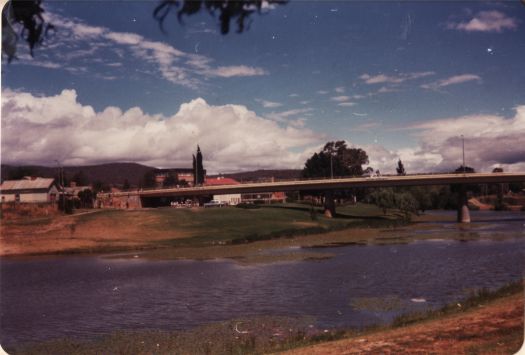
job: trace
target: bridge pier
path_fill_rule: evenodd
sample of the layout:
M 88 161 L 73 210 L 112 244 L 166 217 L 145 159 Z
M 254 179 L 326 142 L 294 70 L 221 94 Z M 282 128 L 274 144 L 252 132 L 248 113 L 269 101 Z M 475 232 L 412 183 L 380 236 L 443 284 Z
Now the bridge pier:
M 466 187 L 463 183 L 462 185 L 461 183 L 458 196 L 457 219 L 457 223 L 470 223 L 471 221 L 470 215 L 468 207 L 468 201 Z
M 327 191 L 325 192 L 324 201 L 324 214 L 327 218 L 331 218 L 335 217 L 336 211 L 335 207 L 335 203 L 332 191 Z

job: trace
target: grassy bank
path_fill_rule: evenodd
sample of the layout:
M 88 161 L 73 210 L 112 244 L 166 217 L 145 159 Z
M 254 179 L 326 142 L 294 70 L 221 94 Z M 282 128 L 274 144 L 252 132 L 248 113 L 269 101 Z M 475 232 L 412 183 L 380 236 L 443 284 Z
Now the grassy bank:
M 395 214 L 384 215 L 376 206 L 360 204 L 356 206 L 340 207 L 338 218 L 331 219 L 323 217 L 321 208 L 315 209 L 313 215 L 310 206 L 295 204 L 261 206 L 256 209 L 228 208 L 208 208 L 181 209 L 167 208 L 132 210 L 97 210 L 90 213 L 68 216 L 63 215 L 47 218 L 25 218 L 2 223 L 1 255 L 55 254 L 92 252 L 101 253 L 105 252 L 187 248 L 194 247 L 207 247 L 219 245 L 238 245 L 257 241 L 320 234 L 352 228 L 393 227 L 400 223 Z
M 163 331 L 117 332 L 91 340 L 65 339 L 30 345 L 15 350 L 19 354 L 89 354 L 112 353 L 135 354 L 256 354 L 277 352 L 295 349 L 300 353 L 321 353 L 315 347 L 301 348 L 340 339 L 344 341 L 357 341 L 360 345 L 368 339 L 379 339 L 394 331 L 396 336 L 402 341 L 404 336 L 410 338 L 412 332 L 418 331 L 414 326 L 420 324 L 431 327 L 442 326 L 453 319 L 452 325 L 462 324 L 463 330 L 472 331 L 479 322 L 478 315 L 496 318 L 501 315 L 503 320 L 497 320 L 501 328 L 496 333 L 496 337 L 488 343 L 469 345 L 469 353 L 484 353 L 493 350 L 493 346 L 497 346 L 499 353 L 506 348 L 511 353 L 517 349 L 523 340 L 523 328 L 514 326 L 523 322 L 523 282 L 516 282 L 494 291 L 480 290 L 469 297 L 446 306 L 439 310 L 420 314 L 415 318 L 411 316 L 400 317 L 393 325 L 372 327 L 366 329 L 332 330 L 319 329 L 314 326 L 314 320 L 309 318 L 267 317 L 258 317 L 247 319 L 239 319 L 201 326 L 188 331 Z M 471 336 L 487 337 L 491 334 L 479 333 Z M 509 307 L 519 308 L 508 316 Z M 450 330 L 462 336 L 456 328 Z M 406 344 L 405 351 L 411 348 Z M 457 307 L 460 302 L 463 306 Z M 405 327 L 409 323 L 413 325 Z

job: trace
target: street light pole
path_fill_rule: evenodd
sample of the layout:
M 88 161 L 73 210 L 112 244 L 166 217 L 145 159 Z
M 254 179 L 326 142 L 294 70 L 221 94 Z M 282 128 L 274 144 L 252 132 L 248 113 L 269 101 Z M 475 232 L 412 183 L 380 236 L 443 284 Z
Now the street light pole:
M 333 155 L 331 151 L 330 154 L 330 165 L 331 175 L 331 179 L 333 179 Z
M 463 169 L 463 170 L 464 175 L 466 170 L 465 165 L 465 154 L 464 141 L 464 137 L 465 136 L 461 135 L 462 141 L 462 153 L 463 165 L 462 163 Z

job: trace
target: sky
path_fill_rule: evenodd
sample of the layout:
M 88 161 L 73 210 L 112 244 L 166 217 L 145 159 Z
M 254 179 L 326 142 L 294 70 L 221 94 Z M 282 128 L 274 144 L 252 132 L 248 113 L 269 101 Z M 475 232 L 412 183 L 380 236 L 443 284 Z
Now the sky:
M 393 173 L 400 158 L 408 173 L 451 171 L 462 164 L 462 144 L 464 140 L 466 165 L 488 172 L 498 166 L 507 171 L 525 171 L 525 6 L 519 1 L 489 2 L 435 1 L 400 2 L 291 1 L 284 5 L 264 4 L 262 13 L 251 15 L 249 28 L 242 33 L 220 34 L 218 20 L 205 11 L 178 21 L 175 12 L 166 19 L 163 33 L 152 15 L 157 2 L 44 1 L 45 19 L 57 28 L 30 57 L 26 43 L 19 41 L 16 60 L 9 63 L 2 57 L 2 83 L 1 158 L 3 164 L 86 165 L 113 162 L 135 162 L 157 167 L 191 167 L 191 157 L 199 144 L 203 153 L 205 168 L 211 173 L 304 167 L 304 161 L 329 141 L 345 140 L 349 146 L 366 150 L 372 167 L 384 173 Z

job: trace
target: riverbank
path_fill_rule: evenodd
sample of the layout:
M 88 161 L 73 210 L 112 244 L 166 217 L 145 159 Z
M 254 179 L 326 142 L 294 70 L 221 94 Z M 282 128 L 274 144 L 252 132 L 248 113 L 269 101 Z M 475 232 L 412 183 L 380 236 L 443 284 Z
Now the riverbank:
M 310 206 L 294 204 L 265 206 L 254 209 L 245 209 L 232 207 L 207 209 L 198 208 L 188 209 L 165 208 L 133 210 L 95 210 L 80 214 L 37 217 L 27 217 L 10 220 L 3 220 L 1 225 L 0 256 L 55 254 L 96 253 L 175 249 L 185 248 L 189 255 L 193 255 L 191 248 L 244 244 L 261 240 L 269 240 L 285 237 L 290 238 L 301 235 L 320 235 L 330 232 L 353 228 L 391 227 L 401 223 L 399 216 L 394 213 L 385 215 L 376 206 L 363 204 L 339 208 L 339 218 L 329 219 L 324 217 L 319 207 L 312 212 Z M 203 258 L 221 257 L 220 253 L 204 251 Z
M 403 323 L 409 319 L 415 323 L 407 326 L 391 325 L 374 327 L 366 329 L 333 330 L 319 329 L 312 325 L 314 320 L 309 318 L 263 317 L 240 319 L 200 326 L 188 331 L 115 332 L 92 340 L 65 339 L 30 345 L 16 349 L 21 354 L 63 353 L 74 354 L 122 353 L 145 354 L 155 353 L 164 354 L 198 354 L 202 353 L 225 354 L 250 354 L 273 353 L 287 351 L 286 354 L 343 354 L 366 353 L 393 353 L 484 354 L 491 353 L 514 354 L 523 343 L 524 305 L 523 282 L 516 282 L 493 292 L 482 291 L 440 309 L 413 317 L 402 316 L 397 319 Z
M 119 258 L 174 259 L 208 260 L 229 258 L 240 263 L 262 263 L 282 261 L 315 260 L 331 258 L 332 254 L 323 252 L 324 248 L 351 245 L 370 245 L 403 244 L 419 240 L 431 239 L 469 241 L 486 237 L 493 221 L 479 222 L 456 227 L 454 213 L 437 213 L 414 216 L 412 223 L 406 223 L 394 210 L 385 215 L 377 206 L 362 204 L 338 207 L 338 218 L 326 219 L 319 208 L 312 213 L 310 206 L 294 204 L 264 206 L 256 209 L 227 208 L 199 209 L 179 209 L 167 208 L 132 210 L 89 210 L 78 214 L 2 221 L 0 240 L 0 256 L 91 254 L 118 254 Z M 491 239 L 502 239 L 515 237 L 515 233 L 506 233 L 498 229 L 489 235 Z M 516 212 L 519 219 L 523 215 Z
M 508 290 L 502 289 L 494 293 L 488 293 L 476 296 L 467 301 L 467 305 L 461 301 L 443 308 L 443 311 L 429 312 L 427 316 L 422 316 L 418 319 L 413 319 L 414 324 L 406 326 L 361 334 L 345 339 L 298 348 L 285 353 L 289 355 L 317 354 L 402 353 L 462 354 L 514 354 L 524 345 L 524 303 L 523 284 L 510 286 Z M 409 320 L 411 316 L 399 317 L 400 322 Z

